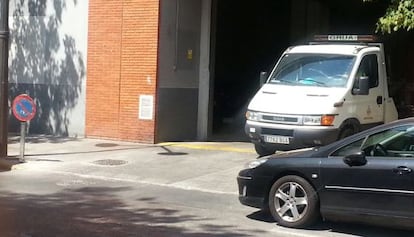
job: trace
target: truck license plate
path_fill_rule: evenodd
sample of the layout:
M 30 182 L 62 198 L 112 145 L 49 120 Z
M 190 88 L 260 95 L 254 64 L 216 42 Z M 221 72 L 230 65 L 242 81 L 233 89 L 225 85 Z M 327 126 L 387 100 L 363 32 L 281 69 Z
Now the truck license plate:
M 289 138 L 290 137 L 282 136 L 273 136 L 265 135 L 264 137 L 264 141 L 268 143 L 273 143 L 284 144 L 288 144 L 290 143 Z

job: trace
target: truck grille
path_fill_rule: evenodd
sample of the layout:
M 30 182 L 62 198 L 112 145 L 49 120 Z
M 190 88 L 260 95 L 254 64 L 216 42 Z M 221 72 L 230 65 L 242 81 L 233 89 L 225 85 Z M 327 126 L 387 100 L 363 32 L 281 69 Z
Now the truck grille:
M 268 114 L 267 114 L 261 114 L 261 115 L 259 120 L 262 122 L 272 123 L 285 124 L 300 125 L 302 121 L 301 116 L 289 115 Z
M 298 122 L 298 118 L 294 117 L 290 117 L 276 116 L 267 115 L 263 115 L 262 118 L 264 120 L 270 121 L 281 122 L 296 123 Z

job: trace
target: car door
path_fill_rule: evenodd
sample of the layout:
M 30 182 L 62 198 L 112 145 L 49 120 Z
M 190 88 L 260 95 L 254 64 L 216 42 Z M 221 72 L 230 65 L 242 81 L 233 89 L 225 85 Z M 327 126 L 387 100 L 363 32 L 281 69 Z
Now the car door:
M 358 114 L 358 118 L 361 122 L 361 124 L 375 124 L 380 123 L 384 121 L 384 99 L 383 92 L 384 82 L 380 78 L 381 73 L 380 73 L 378 65 L 381 65 L 379 61 L 380 57 L 378 53 L 372 53 L 364 56 L 361 61 L 355 77 L 356 77 L 354 87 L 358 86 L 358 81 L 359 77 L 368 77 L 369 81 L 369 95 L 355 95 L 354 103 L 356 103 L 356 113 Z
M 375 133 L 344 146 L 334 152 L 327 158 L 322 160 L 321 167 L 321 177 L 323 185 L 323 189 L 320 193 L 321 197 L 321 211 L 349 214 L 366 214 L 371 215 L 414 218 L 414 176 L 414 126 L 410 125 L 398 127 Z M 352 166 L 344 162 L 344 157 L 349 157 L 351 154 L 365 162 L 356 163 Z M 357 153 L 354 151 L 363 151 L 363 153 Z

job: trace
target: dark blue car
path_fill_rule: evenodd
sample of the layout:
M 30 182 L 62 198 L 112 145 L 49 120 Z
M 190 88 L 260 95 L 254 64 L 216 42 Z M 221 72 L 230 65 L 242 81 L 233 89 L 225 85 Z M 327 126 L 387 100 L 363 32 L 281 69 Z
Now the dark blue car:
M 277 154 L 252 161 L 238 174 L 239 199 L 242 204 L 270 211 L 275 220 L 281 225 L 289 227 L 302 228 L 310 225 L 319 218 L 335 220 L 364 222 L 413 227 L 414 220 L 414 118 L 409 118 L 383 125 L 370 129 L 323 147 L 282 152 Z

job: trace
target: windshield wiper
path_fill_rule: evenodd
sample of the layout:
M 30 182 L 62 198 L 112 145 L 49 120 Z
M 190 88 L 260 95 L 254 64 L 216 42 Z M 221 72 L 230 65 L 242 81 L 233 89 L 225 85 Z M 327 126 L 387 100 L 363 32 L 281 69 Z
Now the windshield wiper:
M 304 79 L 299 79 L 298 82 L 309 82 L 309 83 L 310 84 L 314 84 L 320 86 L 327 87 L 327 85 L 323 82 L 318 81 L 308 78 Z M 302 83 L 303 84 L 308 84 L 308 83 Z
M 292 84 L 295 82 L 291 81 L 282 79 L 278 79 L 273 78 L 270 82 L 275 83 L 281 83 Z

